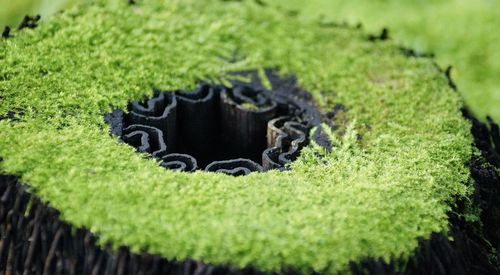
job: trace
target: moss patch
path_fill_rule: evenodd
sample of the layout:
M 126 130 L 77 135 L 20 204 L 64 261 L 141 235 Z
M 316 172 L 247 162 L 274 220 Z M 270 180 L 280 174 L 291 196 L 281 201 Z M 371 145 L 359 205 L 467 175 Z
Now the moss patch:
M 392 41 L 372 43 L 362 31 L 343 27 L 326 27 L 270 6 L 260 6 L 253 2 L 153 1 L 130 7 L 124 3 L 97 2 L 83 5 L 52 18 L 36 30 L 27 30 L 15 38 L 0 43 L 0 116 L 12 111 L 22 112 L 17 121 L 0 120 L 0 167 L 4 172 L 21 176 L 41 199 L 61 211 L 62 218 L 76 226 L 88 228 L 100 236 L 101 242 L 129 246 L 135 252 L 143 250 L 173 259 L 190 258 L 216 264 L 228 264 L 241 267 L 250 265 L 265 271 L 275 271 L 289 267 L 305 272 L 310 270 L 332 272 L 346 270 L 349 262 L 369 257 L 386 259 L 412 256 L 418 238 L 428 238 L 431 232 L 447 232 L 447 214 L 454 197 L 468 195 L 469 172 L 465 165 L 472 153 L 469 125 L 459 113 L 462 102 L 430 59 L 406 58 Z M 311 92 L 319 106 L 327 112 L 340 102 L 348 111 L 343 114 L 350 124 L 341 128 L 343 134 L 330 133 L 335 146 L 330 154 L 313 145 L 305 149 L 291 171 L 262 173 L 239 178 L 204 172 L 189 174 L 166 171 L 155 162 L 135 153 L 133 149 L 109 136 L 103 117 L 113 107 L 124 109 L 128 101 L 150 96 L 153 88 L 172 90 L 193 88 L 200 80 L 225 83 L 230 72 L 277 67 L 283 74 L 294 73 L 303 87 Z
M 329 22 L 341 19 L 353 24 L 363 23 L 370 32 L 379 32 L 384 27 L 388 27 L 390 31 L 390 36 L 410 47 L 421 51 L 435 53 L 437 60 L 441 66 L 453 65 L 453 74 L 466 103 L 479 118 L 483 119 L 488 115 L 492 116 L 496 121 L 500 121 L 500 77 L 500 35 L 496 28 L 500 23 L 500 2 L 483 0 L 478 1 L 462 0 L 423 0 L 419 1 L 403 0 L 312 0 L 308 1 L 288 0 L 285 5 L 282 0 L 267 0 L 268 5 L 277 5 L 300 11 L 300 15 L 312 19 L 322 18 L 322 22 Z

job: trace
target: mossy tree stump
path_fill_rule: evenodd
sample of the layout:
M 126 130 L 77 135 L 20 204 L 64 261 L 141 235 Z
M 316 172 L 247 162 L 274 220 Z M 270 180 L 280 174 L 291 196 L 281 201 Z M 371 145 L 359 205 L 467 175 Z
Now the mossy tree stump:
M 449 214 L 458 201 L 470 201 L 474 191 L 469 164 L 475 152 L 470 124 L 461 114 L 462 100 L 449 86 L 449 80 L 431 59 L 410 56 L 391 40 L 373 39 L 358 28 L 298 18 L 294 13 L 252 1 L 147 1 L 134 4 L 93 1 L 54 16 L 34 30 L 27 29 L 0 43 L 0 115 L 7 117 L 0 121 L 0 168 L 3 173 L 17 176 L 28 188 L 15 185 L 12 178 L 3 181 L 4 209 L 24 209 L 26 200 L 45 210 L 27 209 L 28 216 L 16 216 L 17 225 L 27 231 L 16 237 L 27 251 L 17 251 L 4 241 L 0 257 L 10 269 L 55 272 L 133 273 L 154 263 L 163 264 L 158 272 L 232 271 L 322 273 L 375 270 L 425 270 L 425 265 L 413 264 L 422 252 L 418 245 L 437 233 L 446 244 L 449 227 Z M 284 172 L 271 171 L 239 177 L 203 172 L 185 173 L 166 170 L 155 160 L 111 136 L 103 117 L 115 108 L 125 110 L 129 102 L 151 97 L 155 91 L 193 90 L 199 83 L 230 85 L 235 72 L 254 70 L 265 80 L 267 67 L 297 78 L 297 86 L 311 93 L 311 99 L 322 115 L 323 138 L 330 143 L 330 151 L 312 142 Z M 35 227 L 23 223 L 46 223 L 59 243 L 47 248 L 43 241 L 29 249 Z M 45 261 L 10 258 L 6 255 L 44 255 Z M 469 203 L 464 209 L 467 222 L 479 218 Z M 12 215 L 4 214 L 4 228 L 12 223 Z M 50 213 L 43 222 L 35 217 L 37 212 Z M 105 256 L 89 258 L 87 250 Z M 88 248 L 80 246 L 79 240 L 88 240 Z M 93 245 L 96 236 L 104 251 Z M 20 192 L 19 204 L 10 200 Z M 455 262 L 443 264 L 453 268 Z

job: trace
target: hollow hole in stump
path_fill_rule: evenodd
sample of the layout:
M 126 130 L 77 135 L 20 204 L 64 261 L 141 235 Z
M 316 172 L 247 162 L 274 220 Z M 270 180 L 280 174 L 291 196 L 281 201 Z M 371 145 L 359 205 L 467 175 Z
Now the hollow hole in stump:
M 231 87 L 209 84 L 202 84 L 192 91 L 171 91 L 167 92 L 155 91 L 153 97 L 140 102 L 131 102 L 126 111 L 116 110 L 106 116 L 106 121 L 110 124 L 112 133 L 119 136 L 124 142 L 136 148 L 138 152 L 148 153 L 161 161 L 161 166 L 169 169 L 190 172 L 197 170 L 222 173 L 237 176 L 274 169 L 285 170 L 288 164 L 298 157 L 301 149 L 309 144 L 309 132 L 321 122 L 321 115 L 310 101 L 311 96 L 296 87 L 295 78 L 280 79 L 273 71 L 265 71 L 273 89 L 265 89 L 256 73 L 248 73 L 252 79 L 251 83 L 233 81 Z

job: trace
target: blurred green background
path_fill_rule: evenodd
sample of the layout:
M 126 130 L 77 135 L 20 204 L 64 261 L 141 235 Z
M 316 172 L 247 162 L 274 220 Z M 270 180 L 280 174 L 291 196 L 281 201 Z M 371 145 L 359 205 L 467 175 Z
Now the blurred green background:
M 345 22 L 352 24 L 362 23 L 367 31 L 377 33 L 384 27 L 389 28 L 391 37 L 405 46 L 424 52 L 434 53 L 438 62 L 442 67 L 453 65 L 453 76 L 467 104 L 477 116 L 484 119 L 487 114 L 500 122 L 500 0 L 324 0 L 262 0 L 265 4 L 280 6 L 287 9 L 299 11 L 299 15 L 315 20 L 321 18 L 328 21 Z M 43 18 L 73 4 L 76 0 L 0 0 L 0 26 L 10 25 L 14 27 L 25 14 L 41 14 Z

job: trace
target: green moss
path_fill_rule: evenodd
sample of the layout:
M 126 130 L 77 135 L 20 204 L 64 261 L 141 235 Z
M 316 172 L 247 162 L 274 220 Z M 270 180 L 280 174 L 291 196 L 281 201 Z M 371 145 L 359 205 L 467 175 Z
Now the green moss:
M 500 22 L 500 2 L 483 0 L 478 1 L 466 0 L 415 1 L 393 0 L 312 0 L 308 1 L 294 0 L 266 0 L 265 4 L 280 5 L 289 10 L 300 11 L 299 14 L 315 20 L 320 17 L 323 22 L 336 21 L 346 21 L 352 24 L 363 23 L 370 32 L 378 32 L 384 27 L 389 27 L 391 36 L 395 39 L 410 47 L 421 51 L 436 53 L 438 62 L 444 67 L 449 65 L 453 66 L 453 78 L 458 82 L 459 90 L 468 106 L 480 119 L 484 119 L 486 115 L 492 116 L 495 120 L 500 121 L 500 77 L 500 33 L 496 29 Z M 16 24 L 25 13 L 41 13 L 43 18 L 61 7 L 76 2 L 75 0 L 19 0 L 15 1 L 5 0 L 0 0 L 0 5 L 5 8 L 0 10 L 0 26 L 7 24 Z M 34 2 L 40 3 L 37 7 Z
M 254 104 L 250 103 L 245 103 L 241 104 L 241 107 L 246 109 L 249 110 L 255 111 L 259 110 L 259 107 Z
M 2 30 L 4 26 L 8 25 L 12 27 L 17 27 L 24 16 L 28 14 L 29 15 L 41 14 L 43 20 L 48 16 L 53 14 L 63 8 L 68 7 L 73 4 L 76 0 L 18 0 L 14 1 L 6 0 L 0 0 L 0 6 L 2 7 L 0 10 L 0 26 Z M 86 0 L 79 0 L 82 1 L 88 1 Z
M 404 0 L 312 0 L 308 1 L 294 0 L 287 0 L 285 6 L 283 0 L 269 0 L 265 3 L 284 6 L 288 9 L 300 10 L 300 15 L 313 19 L 320 17 L 326 22 L 340 19 L 353 24 L 362 23 L 372 33 L 380 32 L 383 27 L 389 27 L 391 37 L 414 49 L 421 51 L 435 53 L 438 62 L 444 67 L 449 65 L 453 65 L 453 76 L 466 103 L 479 118 L 484 119 L 488 114 L 500 122 L 500 76 L 500 33 L 496 30 L 500 23 L 500 2 L 483 0 L 422 0 L 418 1 Z
M 430 60 L 404 57 L 394 42 L 368 43 L 365 33 L 355 29 L 320 26 L 316 21 L 298 18 L 271 6 L 260 6 L 252 2 L 194 1 L 151 1 L 135 6 L 103 1 L 78 7 L 53 18 L 38 29 L 25 31 L 17 37 L 0 43 L 0 115 L 12 110 L 24 111 L 18 122 L 0 120 L 0 167 L 2 171 L 21 176 L 43 200 L 61 211 L 62 218 L 75 226 L 88 228 L 105 242 L 160 254 L 170 259 L 192 258 L 216 264 L 250 265 L 269 272 L 289 267 L 305 272 L 310 270 L 332 272 L 346 270 L 348 262 L 370 257 L 386 259 L 411 256 L 419 238 L 428 238 L 431 232 L 447 232 L 447 214 L 454 197 L 469 195 L 469 175 L 466 164 L 472 153 L 469 125 L 460 114 L 461 100 L 447 85 L 447 81 Z M 224 82 L 229 72 L 277 67 L 282 73 L 295 73 L 303 87 L 310 91 L 322 110 L 330 110 L 337 102 L 346 106 L 344 134 L 330 133 L 336 148 L 329 154 L 314 146 L 305 149 L 291 171 L 262 173 L 238 178 L 217 174 L 200 172 L 189 174 L 167 171 L 109 135 L 102 116 L 114 107 L 125 108 L 128 101 L 150 95 L 153 87 L 169 90 L 188 89 L 201 80 Z

